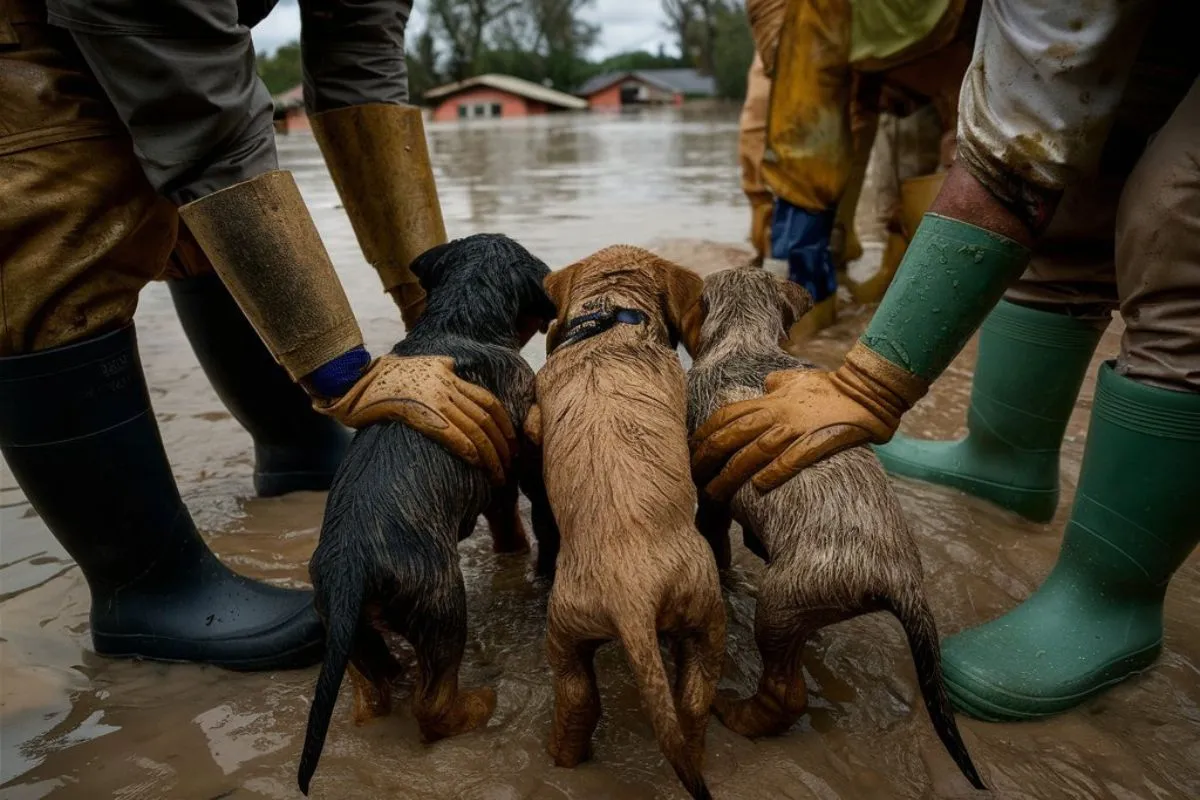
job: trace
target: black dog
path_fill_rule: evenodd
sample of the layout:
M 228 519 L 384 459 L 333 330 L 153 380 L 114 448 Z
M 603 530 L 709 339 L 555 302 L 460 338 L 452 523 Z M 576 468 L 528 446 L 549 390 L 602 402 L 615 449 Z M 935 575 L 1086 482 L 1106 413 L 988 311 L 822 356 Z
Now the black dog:
M 535 510 L 535 534 L 548 537 L 556 533 L 548 507 L 538 462 L 517 457 L 505 486 L 493 488 L 482 470 L 469 466 L 421 434 L 399 423 L 381 423 L 361 430 L 354 439 L 329 492 L 320 540 L 309 566 L 318 611 L 327 626 L 327 650 L 315 690 L 297 781 L 306 795 L 324 743 L 344 672 L 349 664 L 355 691 L 355 723 L 390 712 L 390 682 L 400 670 L 381 633 L 386 630 L 402 635 L 415 649 L 418 673 L 412 708 L 426 742 L 466 732 L 486 722 L 495 708 L 495 692 L 489 688 L 459 690 L 458 675 L 467 635 L 465 591 L 456 544 L 471 533 L 481 512 L 487 517 L 496 552 L 524 552 L 529 546 L 516 509 L 519 480 Z M 555 307 L 541 285 L 550 269 L 517 243 L 501 235 L 477 235 L 432 248 L 411 266 L 428 295 L 427 308 L 408 336 L 392 350 L 399 356 L 452 356 L 458 376 L 488 389 L 501 401 L 518 431 L 534 399 L 534 372 L 519 354 L 520 347 L 555 318 Z M 539 551 L 557 552 L 557 543 L 540 541 Z

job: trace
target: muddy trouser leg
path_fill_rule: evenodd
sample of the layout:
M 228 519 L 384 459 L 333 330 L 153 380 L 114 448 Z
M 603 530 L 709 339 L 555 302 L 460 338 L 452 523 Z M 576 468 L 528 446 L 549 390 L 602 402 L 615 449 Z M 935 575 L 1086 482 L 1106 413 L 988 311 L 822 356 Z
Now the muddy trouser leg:
M 314 411 L 307 393 L 287 375 L 270 353 L 182 222 L 179 239 L 165 276 L 183 329 L 207 377 L 224 405 L 253 438 L 255 452 L 254 485 L 258 497 L 270 497 L 297 491 L 327 491 L 350 441 L 351 433 L 332 418 Z
M 1163 646 L 1163 600 L 1171 577 L 1200 541 L 1200 527 L 1192 498 L 1199 485 L 1195 466 L 1200 462 L 1200 237 L 1200 83 L 1193 88 L 1143 154 L 1122 193 L 1117 222 L 1116 271 L 1126 329 L 1119 360 L 1101 366 L 1076 498 L 1056 565 L 1041 586 L 1019 606 L 998 619 L 949 639 L 944 650 L 945 673 L 952 699 L 961 710 L 987 720 L 1025 719 L 1058 713 L 1153 665 Z
M 1068 191 L 1022 278 L 1011 288 L 982 326 L 967 422 L 968 436 L 958 441 L 922 441 L 899 435 L 876 451 L 888 472 L 953 487 L 989 501 L 1035 521 L 1048 521 L 1057 510 L 1059 495 L 1059 454 L 1065 430 L 1092 356 L 1116 306 L 1116 289 L 1111 240 L 1121 182 L 1120 178 L 1099 178 Z
M 748 73 L 747 94 L 739 120 L 739 159 L 742 177 L 742 189 L 749 202 L 751 213 L 750 242 L 755 251 L 755 260 L 759 264 L 770 252 L 769 235 L 773 205 L 773 196 L 764 184 L 761 167 L 765 143 L 766 117 L 770 91 L 770 82 L 764 73 L 761 57 L 756 54 Z
M 92 594 L 91 633 L 95 650 L 101 655 L 215 663 L 244 670 L 305 666 L 320 658 L 322 635 L 309 593 L 266 586 L 240 577 L 221 564 L 200 538 L 180 497 L 163 448 L 140 365 L 131 320 L 141 287 L 162 271 L 176 234 L 176 212 L 148 184 L 128 138 L 67 35 L 43 24 L 44 10 L 30 3 L 6 3 L 14 41 L 0 43 L 0 83 L 4 93 L 0 145 L 0 367 L 0 449 L 29 502 L 81 568 Z

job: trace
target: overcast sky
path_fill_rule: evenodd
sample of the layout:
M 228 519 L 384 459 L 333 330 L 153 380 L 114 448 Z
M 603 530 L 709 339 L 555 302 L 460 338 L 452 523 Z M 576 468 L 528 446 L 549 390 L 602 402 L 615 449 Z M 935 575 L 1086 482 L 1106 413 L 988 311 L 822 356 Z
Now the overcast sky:
M 602 58 L 619 52 L 642 49 L 656 52 L 661 42 L 668 54 L 677 52 L 663 26 L 664 18 L 658 0 L 594 0 L 593 7 L 586 13 L 586 19 L 600 25 L 601 32 L 598 44 L 589 55 L 594 58 Z M 257 49 L 271 52 L 280 45 L 299 38 L 299 14 L 296 0 L 281 0 L 271 14 L 252 30 Z M 409 31 L 421 30 L 425 25 L 424 9 L 429 0 L 416 0 L 414 12 L 409 24 Z

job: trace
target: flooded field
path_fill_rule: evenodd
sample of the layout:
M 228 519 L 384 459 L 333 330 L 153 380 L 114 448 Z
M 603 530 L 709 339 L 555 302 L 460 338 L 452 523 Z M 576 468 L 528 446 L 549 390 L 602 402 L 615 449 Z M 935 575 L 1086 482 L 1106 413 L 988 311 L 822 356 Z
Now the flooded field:
M 103 660 L 89 652 L 87 585 L 6 474 L 0 472 L 0 800 L 299 798 L 294 774 L 316 670 L 244 676 L 210 668 Z M 496 230 L 510 234 L 556 268 L 612 242 L 657 243 L 664 254 L 700 269 L 720 268 L 741 259 L 748 214 L 737 184 L 735 110 L 684 116 L 675 110 L 636 117 L 566 117 L 430 127 L 432 153 L 450 235 Z M 622 654 L 608 645 L 597 660 L 604 710 L 591 762 L 572 771 L 554 768 L 544 750 L 553 701 L 542 645 L 547 586 L 533 579 L 528 557 L 493 556 L 486 535 L 461 544 L 471 626 L 463 681 L 497 688 L 499 709 L 485 730 L 425 747 L 402 698 L 391 717 L 358 729 L 350 726 L 347 683 L 313 787 L 315 798 L 413 798 L 481 800 L 592 798 L 644 800 L 685 796 L 659 754 Z M 827 629 L 806 650 L 811 712 L 786 737 L 750 743 L 711 721 L 706 771 L 714 795 L 727 800 L 962 797 L 973 794 L 937 741 L 921 704 L 907 648 L 895 620 L 878 615 Z M 1200 556 L 1192 556 L 1168 591 L 1166 649 L 1156 668 L 1071 713 L 1047 722 L 996 726 L 959 718 L 967 743 L 994 796 L 1008 798 L 1200 798 Z M 164 286 L 146 290 L 137 318 L 142 354 L 163 437 L 187 504 L 216 552 L 239 571 L 283 583 L 302 584 L 319 529 L 324 496 L 307 493 L 264 501 L 251 498 L 251 441 L 220 405 L 186 342 Z M 897 480 L 896 487 L 921 543 L 931 598 L 943 635 L 991 618 L 1025 598 L 1052 566 L 1077 476 L 1093 389 L 1089 379 L 1071 424 L 1063 455 L 1064 497 L 1056 522 L 1041 527 L 948 490 Z M 399 317 L 361 257 L 315 144 L 307 135 L 281 138 L 281 165 L 296 172 L 373 352 L 383 352 L 400 334 Z M 728 598 L 730 621 L 724 687 L 748 694 L 758 675 L 752 628 L 756 561 L 737 544 Z M 904 429 L 922 437 L 961 433 L 974 355 L 972 345 L 907 420 Z M 866 322 L 862 314 L 849 317 L 811 344 L 812 359 L 833 366 Z M 1109 332 L 1096 361 L 1116 353 L 1117 336 Z M 543 343 L 535 339 L 526 352 L 536 366 Z

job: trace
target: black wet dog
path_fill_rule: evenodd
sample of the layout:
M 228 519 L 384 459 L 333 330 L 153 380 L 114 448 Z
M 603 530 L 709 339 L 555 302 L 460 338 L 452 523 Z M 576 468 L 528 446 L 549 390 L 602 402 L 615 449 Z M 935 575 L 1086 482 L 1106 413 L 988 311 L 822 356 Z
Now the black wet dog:
M 472 730 L 488 720 L 496 703 L 493 689 L 459 690 L 458 674 L 467 636 L 465 589 L 456 545 L 473 531 L 479 514 L 486 515 L 497 552 L 522 552 L 529 546 L 516 510 L 518 477 L 535 510 L 535 533 L 546 535 L 538 519 L 552 519 L 541 483 L 540 465 L 517 457 L 504 487 L 492 487 L 482 469 L 471 467 L 416 431 L 398 423 L 382 423 L 362 429 L 354 439 L 329 492 L 320 540 L 309 566 L 319 612 L 327 627 L 327 651 L 316 686 L 297 780 L 306 795 L 324 743 L 340 685 L 348 663 L 355 690 L 355 721 L 360 723 L 390 711 L 390 682 L 400 670 L 381 633 L 388 630 L 406 638 L 416 652 L 418 673 L 412 709 L 427 742 Z M 432 248 L 411 265 L 428 295 L 427 308 L 410 333 L 392 352 L 401 356 L 445 355 L 454 358 L 458 376 L 489 390 L 501 401 L 518 430 L 534 400 L 534 372 L 518 353 L 522 344 L 556 317 L 554 305 L 541 286 L 550 269 L 517 243 L 501 235 L 477 235 Z M 538 550 L 557 551 L 554 545 L 544 541 Z

